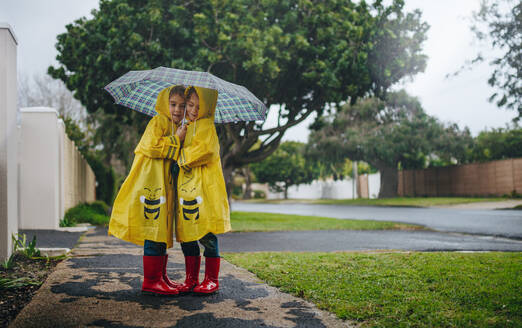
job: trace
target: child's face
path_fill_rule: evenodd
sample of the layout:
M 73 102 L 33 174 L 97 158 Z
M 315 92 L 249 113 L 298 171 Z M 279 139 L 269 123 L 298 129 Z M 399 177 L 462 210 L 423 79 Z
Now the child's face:
M 174 123 L 178 123 L 181 122 L 184 114 L 185 106 L 185 98 L 177 94 L 173 94 L 169 99 L 169 110 L 171 117 L 171 118 Z
M 196 93 L 192 93 L 190 97 L 187 101 L 187 109 L 186 107 L 187 113 L 187 117 L 190 121 L 194 121 L 197 119 L 199 111 L 199 98 Z

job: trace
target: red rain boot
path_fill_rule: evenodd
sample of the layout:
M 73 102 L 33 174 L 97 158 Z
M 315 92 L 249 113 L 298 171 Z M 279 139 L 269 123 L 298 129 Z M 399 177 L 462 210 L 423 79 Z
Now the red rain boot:
M 169 279 L 166 270 L 168 262 L 168 255 L 167 253 L 164 257 L 163 274 L 163 279 L 170 287 L 178 289 L 181 287 L 181 284 L 175 282 Z
M 164 257 L 162 256 L 143 256 L 144 280 L 142 286 L 142 292 L 146 292 L 155 294 L 168 295 L 174 296 L 179 294 L 179 291 L 175 288 L 170 287 L 163 279 Z
M 205 257 L 205 277 L 202 283 L 197 286 L 193 289 L 193 292 L 199 294 L 209 294 L 213 293 L 217 291 L 219 287 L 218 279 L 220 266 L 220 257 Z
M 193 290 L 193 288 L 199 284 L 199 274 L 200 268 L 201 256 L 185 256 L 186 277 L 185 281 L 178 289 L 180 293 L 187 293 Z

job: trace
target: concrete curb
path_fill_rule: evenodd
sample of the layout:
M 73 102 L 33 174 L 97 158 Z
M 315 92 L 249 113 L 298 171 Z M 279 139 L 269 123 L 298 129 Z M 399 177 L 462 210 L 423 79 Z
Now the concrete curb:
M 40 252 L 41 256 L 45 256 L 54 257 L 59 256 L 66 255 L 72 250 L 68 248 L 38 248 L 38 249 Z

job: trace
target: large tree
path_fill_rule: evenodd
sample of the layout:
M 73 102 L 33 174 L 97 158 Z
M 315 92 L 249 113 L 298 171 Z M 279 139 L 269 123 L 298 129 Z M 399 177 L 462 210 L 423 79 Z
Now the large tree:
M 368 95 L 383 96 L 391 85 L 402 79 L 424 70 L 427 60 L 421 49 L 428 26 L 422 22 L 420 11 L 404 13 L 402 0 L 395 0 L 388 6 L 377 0 L 370 4 L 364 1 L 336 0 L 225 0 L 221 1 L 203 0 L 194 1 L 168 0 L 145 1 L 141 0 L 101 0 L 99 10 L 95 10 L 91 19 L 82 18 L 66 26 L 67 32 L 58 36 L 57 49 L 59 66 L 48 68 L 51 75 L 64 81 L 90 112 L 100 116 L 99 136 L 106 152 L 122 160 L 128 167 L 132 157 L 132 150 L 148 120 L 142 115 L 113 104 L 111 97 L 103 90 L 103 86 L 130 70 L 150 69 L 159 66 L 208 71 L 222 78 L 245 86 L 261 99 L 268 108 L 277 108 L 278 126 L 265 127 L 260 123 L 252 122 L 218 125 L 225 179 L 230 182 L 233 169 L 264 159 L 277 148 L 286 130 L 301 122 L 315 111 L 320 117 L 329 105 L 345 101 L 355 102 L 358 98 Z M 262 141 L 260 147 L 252 147 L 258 140 Z
M 490 100 L 495 102 L 498 107 L 516 110 L 518 111 L 517 121 L 522 118 L 522 2 L 519 0 L 482 0 L 480 10 L 473 15 L 473 21 L 472 30 L 478 40 L 489 44 L 495 51 L 495 56 L 489 57 L 480 52 L 471 62 L 473 64 L 479 62 L 488 61 L 495 68 L 488 80 L 488 84 L 498 90 L 491 95 Z
M 377 98 L 362 99 L 353 105 L 346 105 L 329 119 L 324 119 L 321 128 L 310 134 L 307 153 L 314 159 L 328 163 L 342 162 L 347 158 L 364 161 L 381 171 L 381 184 L 379 197 L 393 197 L 397 195 L 397 171 L 399 167 L 406 169 L 418 169 L 426 167 L 428 155 L 434 154 L 441 158 L 451 159 L 456 163 L 464 161 L 472 143 L 472 139 L 467 129 L 461 131 L 456 124 L 444 124 L 426 114 L 417 99 L 408 95 L 405 91 L 388 93 L 384 101 Z

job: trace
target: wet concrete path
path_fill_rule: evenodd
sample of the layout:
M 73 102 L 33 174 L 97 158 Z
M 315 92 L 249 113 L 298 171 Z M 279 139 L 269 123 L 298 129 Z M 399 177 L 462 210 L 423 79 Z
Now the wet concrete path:
M 271 327 L 349 327 L 350 323 L 336 319 L 334 315 L 317 309 L 314 305 L 270 287 L 245 270 L 223 261 L 220 277 L 220 292 L 214 295 L 205 297 L 192 296 L 166 297 L 145 296 L 140 293 L 142 277 L 142 249 L 131 244 L 122 242 L 116 238 L 107 236 L 105 227 L 88 230 L 72 253 L 72 257 L 59 264 L 30 303 L 25 307 L 12 324 L 12 327 Z M 168 273 L 172 279 L 180 281 L 184 274 L 184 264 L 180 249 L 177 246 L 169 251 Z M 202 267 L 201 279 L 204 271 Z

